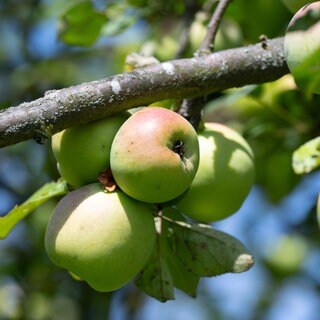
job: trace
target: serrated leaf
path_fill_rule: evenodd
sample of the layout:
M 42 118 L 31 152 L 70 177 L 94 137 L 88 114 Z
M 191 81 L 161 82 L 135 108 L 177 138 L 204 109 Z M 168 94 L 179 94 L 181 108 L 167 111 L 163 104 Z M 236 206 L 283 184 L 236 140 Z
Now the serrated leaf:
M 172 231 L 170 239 L 172 244 L 173 251 L 181 261 L 190 271 L 199 276 L 204 277 L 214 276 L 230 272 L 235 273 L 244 272 L 253 266 L 253 258 L 243 244 L 239 240 L 228 234 L 214 229 L 207 225 L 196 224 L 192 225 L 184 222 L 173 222 L 171 225 Z
M 6 238 L 15 225 L 23 219 L 38 207 L 46 201 L 52 198 L 66 194 L 68 191 L 67 184 L 64 180 L 60 180 L 56 182 L 50 182 L 46 184 L 38 190 L 29 198 L 25 202 L 20 205 L 15 207 L 3 217 L 0 217 L 0 239 Z
M 102 27 L 106 21 L 106 16 L 102 13 L 96 10 L 95 9 L 91 1 L 83 1 L 73 6 L 61 17 L 59 25 L 59 36 L 60 40 L 69 45 L 89 46 L 95 43 L 100 35 Z
M 320 136 L 305 143 L 296 150 L 293 154 L 292 161 L 292 165 L 293 169 L 296 174 L 305 174 L 310 172 L 314 170 L 320 166 Z
M 149 260 L 141 272 L 139 276 L 135 281 L 135 285 L 147 294 L 153 297 L 162 302 L 174 299 L 174 290 L 172 278 L 168 267 L 166 262 L 163 258 L 161 252 L 162 251 L 159 247 L 161 242 L 158 236 L 157 241 L 154 249 L 152 254 Z

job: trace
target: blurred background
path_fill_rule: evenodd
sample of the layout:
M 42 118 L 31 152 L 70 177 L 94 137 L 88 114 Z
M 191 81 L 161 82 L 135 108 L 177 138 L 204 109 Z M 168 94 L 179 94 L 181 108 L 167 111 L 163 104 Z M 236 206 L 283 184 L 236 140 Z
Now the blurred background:
M 304 176 L 296 176 L 291 167 L 292 152 L 306 141 L 319 135 L 320 113 L 320 95 L 307 96 L 297 89 L 291 77 L 287 75 L 275 82 L 229 90 L 209 96 L 204 111 L 204 119 L 225 123 L 242 133 L 254 150 L 256 161 L 256 184 L 243 206 L 237 213 L 213 226 L 237 237 L 252 251 L 256 262 L 252 269 L 242 274 L 231 274 L 201 280 L 196 299 L 177 291 L 175 300 L 163 304 L 137 290 L 132 283 L 112 294 L 97 293 L 84 284 L 73 280 L 68 273 L 55 267 L 46 256 L 43 242 L 46 225 L 57 200 L 49 201 L 16 226 L 8 238 L 0 241 L 0 319 L 75 319 L 203 320 L 210 319 L 233 320 L 253 319 L 270 320 L 319 320 L 320 300 L 320 234 L 316 214 L 316 202 L 320 187 L 320 173 L 316 171 Z M 43 0 L 0 0 L 0 110 L 41 97 L 46 90 L 57 89 L 123 72 L 127 55 L 133 52 L 154 56 L 161 61 L 182 57 L 191 57 L 200 45 L 214 1 L 190 0 L 159 1 L 155 0 L 83 1 Z M 3 216 L 17 204 L 21 203 L 46 182 L 56 180 L 58 175 L 48 140 L 43 146 L 29 140 L 0 150 L 0 216 Z M 238 0 L 231 3 L 224 18 L 215 43 L 215 51 L 258 42 L 261 34 L 270 38 L 283 36 L 293 13 L 279 0 Z

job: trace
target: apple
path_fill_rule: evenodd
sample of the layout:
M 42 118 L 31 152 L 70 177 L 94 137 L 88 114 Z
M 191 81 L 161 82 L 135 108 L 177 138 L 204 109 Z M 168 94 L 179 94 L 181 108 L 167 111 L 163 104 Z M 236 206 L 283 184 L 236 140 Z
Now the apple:
M 265 254 L 265 261 L 268 268 L 273 273 L 281 278 L 296 274 L 299 270 L 306 259 L 309 251 L 308 244 L 305 238 L 301 236 L 294 234 L 283 234 L 275 241 L 268 246 Z
M 52 136 L 52 147 L 53 153 L 58 163 L 58 170 L 63 178 L 72 186 L 76 188 L 91 183 L 96 182 L 100 172 L 110 167 L 110 151 L 113 138 L 120 127 L 129 116 L 129 112 L 123 112 L 106 118 L 89 123 L 76 126 L 66 129 Z
M 61 199 L 54 211 L 48 223 L 45 235 L 45 248 L 48 255 L 54 264 L 67 270 L 77 278 L 85 281 L 93 288 L 98 291 L 107 292 L 115 290 L 125 285 L 141 270 L 151 254 L 155 243 L 156 234 L 153 216 L 154 210 L 153 206 L 134 200 L 120 191 L 106 193 L 100 184 L 94 183 L 82 187 L 71 192 Z
M 112 174 L 118 186 L 128 195 L 138 200 L 151 203 L 162 203 L 168 201 L 177 197 L 185 191 L 190 185 L 197 171 L 199 160 L 199 146 L 196 132 L 190 123 L 184 118 L 175 112 L 161 107 L 146 107 L 133 114 L 121 127 L 117 133 L 112 144 L 111 149 L 110 161 Z
M 296 82 L 297 86 L 308 93 L 315 93 L 320 94 L 320 0 L 306 5 L 295 14 L 289 24 L 284 40 L 284 52 L 288 67 Z
M 248 144 L 241 135 L 232 129 L 222 124 L 214 123 L 205 123 L 205 129 L 199 133 L 200 159 L 199 167 L 196 175 L 190 187 L 183 196 L 178 199 L 175 206 L 180 212 L 193 219 L 202 222 L 207 223 L 223 219 L 234 213 L 239 209 L 246 198 L 254 182 L 254 169 L 253 152 Z

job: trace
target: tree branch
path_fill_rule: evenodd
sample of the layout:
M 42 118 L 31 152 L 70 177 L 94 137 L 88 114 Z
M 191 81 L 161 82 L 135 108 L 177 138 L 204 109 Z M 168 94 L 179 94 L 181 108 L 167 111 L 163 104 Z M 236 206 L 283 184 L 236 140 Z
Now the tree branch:
M 229 3 L 232 0 L 220 0 L 217 5 L 213 13 L 208 25 L 206 34 L 199 49 L 195 54 L 196 57 L 198 57 L 212 53 L 213 49 L 213 45 L 220 23 Z M 197 130 L 201 121 L 202 108 L 206 102 L 207 98 L 204 94 L 204 96 L 195 98 L 184 98 L 178 111 L 178 113 L 185 117 L 193 126 Z M 198 107 L 201 106 L 201 108 Z
M 3 110 L 0 114 L 0 147 L 11 145 L 32 138 L 50 135 L 68 127 L 102 118 L 133 107 L 144 105 L 163 99 L 174 98 L 192 98 L 234 87 L 239 87 L 250 84 L 262 83 L 276 80 L 288 72 L 283 53 L 283 37 L 267 41 L 267 46 L 259 44 L 222 51 L 201 57 L 186 59 L 175 60 L 154 65 L 99 80 L 81 84 L 67 88 L 47 92 L 42 98 Z
M 213 48 L 216 35 L 222 18 L 231 0 L 220 0 L 209 22 L 207 32 L 205 37 L 197 54 L 200 56 L 204 54 L 207 54 L 211 52 Z

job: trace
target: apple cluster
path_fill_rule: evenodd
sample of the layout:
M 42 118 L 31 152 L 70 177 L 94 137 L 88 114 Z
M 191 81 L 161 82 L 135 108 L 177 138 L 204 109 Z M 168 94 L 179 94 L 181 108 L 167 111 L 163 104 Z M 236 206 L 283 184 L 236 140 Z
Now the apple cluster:
M 185 216 L 196 221 L 208 223 L 228 217 L 239 209 L 251 189 L 254 179 L 253 153 L 244 138 L 227 126 L 215 123 L 206 123 L 203 130 L 197 133 L 187 120 L 173 111 L 160 107 L 145 107 L 134 113 L 125 112 L 94 122 L 66 129 L 52 136 L 52 148 L 60 174 L 69 184 L 73 190 L 63 197 L 57 205 L 49 221 L 45 236 L 45 247 L 49 257 L 56 265 L 69 271 L 74 277 L 82 279 L 97 291 L 113 291 L 123 286 L 140 272 L 151 255 L 156 239 L 156 230 L 154 220 L 159 207 L 173 207 Z

